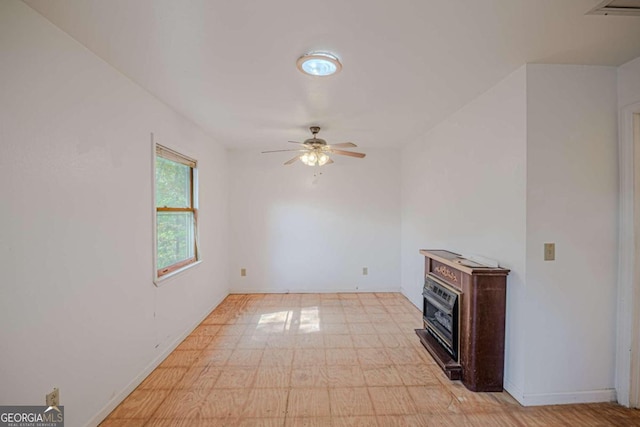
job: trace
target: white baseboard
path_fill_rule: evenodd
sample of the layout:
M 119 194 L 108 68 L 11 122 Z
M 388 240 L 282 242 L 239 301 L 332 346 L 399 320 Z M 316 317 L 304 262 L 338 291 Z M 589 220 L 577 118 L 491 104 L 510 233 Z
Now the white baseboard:
M 211 312 L 214 309 L 229 295 L 225 294 L 216 299 L 215 303 L 200 316 L 196 322 L 186 329 L 183 333 L 176 337 L 174 341 L 160 354 L 153 360 L 127 385 L 108 402 L 87 424 L 87 426 L 98 426 L 127 396 L 156 368 L 162 363 L 165 359 Z
M 550 393 L 530 394 L 525 394 L 517 387 L 507 379 L 504 380 L 504 389 L 522 405 L 527 406 L 558 405 L 567 404 L 588 403 L 611 402 L 616 401 L 616 393 L 615 389 L 607 389 L 586 391 L 574 392 Z
M 298 289 L 294 288 L 288 289 L 283 289 L 245 288 L 234 289 L 230 290 L 229 294 L 265 294 L 267 293 L 272 294 L 276 293 L 285 294 L 290 293 L 294 294 L 298 293 L 302 294 L 329 293 L 369 293 L 373 292 L 388 293 L 396 293 L 400 292 L 400 287 L 380 287 L 378 288 L 355 289 L 353 288 L 333 288 L 329 289 L 325 288 L 314 289 L 316 288 L 308 289 L 310 288 Z

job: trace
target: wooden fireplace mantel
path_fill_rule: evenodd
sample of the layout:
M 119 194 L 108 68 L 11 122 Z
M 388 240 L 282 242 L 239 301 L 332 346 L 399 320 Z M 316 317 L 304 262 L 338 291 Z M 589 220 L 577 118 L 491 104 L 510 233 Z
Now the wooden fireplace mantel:
M 469 267 L 462 264 L 465 260 L 455 253 L 443 250 L 419 250 L 425 257 L 425 276 L 431 273 L 461 292 L 460 309 L 459 357 L 457 361 L 452 358 L 427 331 L 421 329 L 416 331 L 422 343 L 450 379 L 460 379 L 469 390 L 487 392 L 502 391 L 503 385 L 506 290 L 506 277 L 509 273 L 509 269 L 486 267 Z

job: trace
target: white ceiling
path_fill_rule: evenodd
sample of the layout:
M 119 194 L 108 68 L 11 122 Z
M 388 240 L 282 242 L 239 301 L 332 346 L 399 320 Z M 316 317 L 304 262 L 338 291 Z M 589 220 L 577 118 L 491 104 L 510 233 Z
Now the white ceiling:
M 290 148 L 286 141 L 307 139 L 309 125 L 317 124 L 324 128 L 320 135 L 331 142 L 353 141 L 363 148 L 398 146 L 422 134 L 526 62 L 618 65 L 640 56 L 640 17 L 584 15 L 601 0 L 326 0 L 319 1 L 295 0 L 25 0 L 28 4 L 131 79 L 198 124 L 213 137 L 230 148 Z M 294 63 L 299 56 L 311 50 L 332 51 L 342 59 L 343 72 L 330 78 L 315 78 L 301 74 Z

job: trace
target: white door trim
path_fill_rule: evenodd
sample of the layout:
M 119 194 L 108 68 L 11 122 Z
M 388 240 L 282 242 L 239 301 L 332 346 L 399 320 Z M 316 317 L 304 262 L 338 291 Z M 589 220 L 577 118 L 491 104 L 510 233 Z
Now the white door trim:
M 640 112 L 633 112 L 633 132 L 632 136 L 634 153 L 633 175 L 634 195 L 634 226 L 633 230 L 634 248 L 634 254 L 633 263 L 634 265 L 632 282 L 633 294 L 631 340 L 631 353 L 630 392 L 630 406 L 636 408 L 640 407 L 640 303 L 639 299 L 640 295 L 640 262 L 637 260 L 640 255 L 640 159 Z
M 620 213 L 619 220 L 618 263 L 618 303 L 616 365 L 616 391 L 618 402 L 626 407 L 638 402 L 631 402 L 632 390 L 632 372 L 637 373 L 640 366 L 640 358 L 637 349 L 633 352 L 631 347 L 638 344 L 634 337 L 640 333 L 638 326 L 634 320 L 638 307 L 634 302 L 639 295 L 634 278 L 636 268 L 640 267 L 636 265 L 636 254 L 634 230 L 634 114 L 640 113 L 640 102 L 628 106 L 621 109 L 619 117 L 619 171 L 620 175 L 619 200 Z M 638 384 L 634 384 L 633 389 L 636 401 L 638 392 L 637 388 Z

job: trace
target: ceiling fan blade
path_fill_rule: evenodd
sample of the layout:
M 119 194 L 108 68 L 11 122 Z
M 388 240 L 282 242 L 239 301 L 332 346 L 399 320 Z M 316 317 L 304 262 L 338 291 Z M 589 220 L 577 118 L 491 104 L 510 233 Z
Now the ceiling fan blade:
M 351 142 L 343 142 L 345 143 L 330 144 L 331 147 L 342 148 L 350 148 L 357 147 L 357 145 Z
M 289 165 L 293 163 L 298 160 L 300 156 L 297 156 L 293 158 L 284 163 L 284 165 Z
M 261 153 L 266 153 L 283 152 L 299 152 L 306 151 L 308 150 L 300 149 L 285 149 L 281 150 L 277 150 L 263 151 Z
M 366 155 L 367 154 L 354 152 L 340 150 L 330 149 L 329 151 L 333 153 L 343 155 L 360 158 L 364 158 Z

